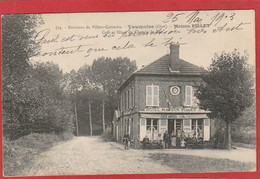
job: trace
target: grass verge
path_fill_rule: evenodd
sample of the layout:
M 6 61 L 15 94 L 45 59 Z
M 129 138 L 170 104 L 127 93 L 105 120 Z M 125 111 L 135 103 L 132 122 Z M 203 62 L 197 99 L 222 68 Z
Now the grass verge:
M 159 161 L 163 164 L 176 169 L 183 173 L 191 173 L 212 172 L 230 172 L 249 171 L 255 169 L 256 166 L 255 163 L 246 163 L 234 161 L 227 159 L 217 159 L 205 157 L 191 156 L 186 155 L 170 154 L 162 154 L 156 153 L 158 154 L 151 154 L 151 158 L 155 161 Z
M 25 169 L 29 167 L 30 168 L 33 164 L 33 162 L 40 153 L 46 151 L 57 143 L 63 141 L 71 139 L 74 135 L 70 133 L 66 133 L 60 134 L 58 135 L 53 133 L 51 134 L 40 134 L 34 133 L 36 134 L 32 134 L 25 136 L 13 141 L 10 141 L 3 139 L 3 168 L 4 176 L 22 176 Z
M 256 149 L 256 144 L 252 144 L 238 143 L 233 143 L 231 144 L 235 147 L 239 147 L 252 149 Z

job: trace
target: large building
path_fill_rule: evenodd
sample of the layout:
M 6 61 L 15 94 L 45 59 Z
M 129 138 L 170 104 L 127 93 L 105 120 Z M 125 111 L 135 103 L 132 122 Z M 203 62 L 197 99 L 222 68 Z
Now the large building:
M 201 68 L 179 58 L 179 45 L 170 45 L 170 53 L 164 56 L 150 64 L 135 72 L 119 87 L 120 101 L 120 108 L 115 113 L 113 124 L 113 134 L 116 141 L 121 142 L 125 132 L 128 132 L 135 148 L 139 146 L 140 143 L 146 135 L 151 141 L 155 141 L 162 137 L 166 130 L 170 133 L 184 132 L 186 136 L 194 136 L 203 138 L 204 141 L 210 141 L 210 128 L 211 122 L 207 115 L 209 111 L 200 110 L 197 104 L 199 102 L 194 95 L 196 88 L 201 82 L 200 76 L 202 72 Z

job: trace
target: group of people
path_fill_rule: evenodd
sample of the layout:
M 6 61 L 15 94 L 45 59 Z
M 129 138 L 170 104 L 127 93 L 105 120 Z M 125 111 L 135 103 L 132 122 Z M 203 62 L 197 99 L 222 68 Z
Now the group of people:
M 168 133 L 168 131 L 166 130 L 163 135 L 163 140 L 164 148 L 168 149 L 170 148 L 179 147 L 183 147 L 184 149 L 185 145 L 186 141 L 185 142 L 186 137 L 184 131 L 177 131 L 177 135 L 174 131 L 172 133 Z M 126 132 L 123 138 L 123 141 L 125 146 L 125 150 L 129 150 L 129 149 L 131 142 L 129 134 Z M 146 149 L 150 147 L 149 145 L 151 145 L 148 137 L 146 135 L 143 140 L 143 148 Z
M 184 131 L 183 131 L 178 135 L 175 134 L 174 131 L 172 133 L 168 133 L 168 131 L 166 130 L 163 136 L 164 147 L 167 149 L 169 148 L 176 147 L 185 147 L 185 139 L 186 137 Z

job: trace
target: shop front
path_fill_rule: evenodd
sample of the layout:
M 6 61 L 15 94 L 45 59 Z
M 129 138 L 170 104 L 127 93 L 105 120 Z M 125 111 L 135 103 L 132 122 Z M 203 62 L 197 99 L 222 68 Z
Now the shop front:
M 148 137 L 151 142 L 156 142 L 161 140 L 162 142 L 163 137 L 166 132 L 172 138 L 173 146 L 177 146 L 176 142 L 181 139 L 184 138 L 200 139 L 204 141 L 210 141 L 210 120 L 207 116 L 205 111 L 201 112 L 163 112 L 165 113 L 159 112 L 140 112 L 140 139 L 141 141 L 144 137 Z

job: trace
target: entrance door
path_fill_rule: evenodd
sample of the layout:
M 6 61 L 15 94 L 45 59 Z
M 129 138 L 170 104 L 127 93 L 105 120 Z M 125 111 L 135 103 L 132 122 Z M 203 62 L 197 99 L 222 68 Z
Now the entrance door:
M 172 132 L 173 132 L 176 136 L 178 131 L 180 133 L 183 129 L 183 123 L 182 119 L 168 119 L 168 131 L 170 135 Z
M 168 119 L 168 133 L 171 134 L 172 132 L 173 130 L 174 132 L 174 120 L 172 119 Z

